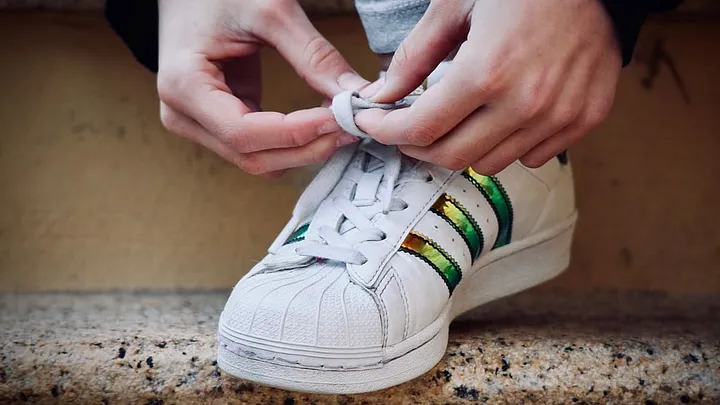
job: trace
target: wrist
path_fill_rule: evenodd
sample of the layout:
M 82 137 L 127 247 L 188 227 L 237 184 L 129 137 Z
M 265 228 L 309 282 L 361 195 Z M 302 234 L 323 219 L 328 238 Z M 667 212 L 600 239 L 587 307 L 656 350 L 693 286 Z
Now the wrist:
M 630 63 L 641 28 L 649 13 L 647 2 L 638 1 L 598 0 L 603 4 L 605 10 L 613 23 L 616 41 L 618 50 L 622 58 L 622 64 L 625 66 Z

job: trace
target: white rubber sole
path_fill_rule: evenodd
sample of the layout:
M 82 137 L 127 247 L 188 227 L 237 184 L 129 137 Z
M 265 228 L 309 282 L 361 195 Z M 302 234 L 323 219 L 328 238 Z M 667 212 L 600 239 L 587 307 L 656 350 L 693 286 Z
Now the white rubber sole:
M 384 348 L 378 355 L 378 361 L 365 367 L 348 369 L 341 366 L 327 367 L 311 367 L 274 357 L 272 349 L 258 349 L 257 345 L 244 342 L 220 324 L 219 332 L 218 364 L 226 372 L 236 377 L 279 388 L 296 391 L 329 394 L 349 394 L 376 391 L 406 382 L 431 370 L 442 358 L 447 348 L 448 335 L 450 322 L 460 314 L 491 301 L 525 290 L 557 276 L 569 266 L 570 250 L 576 218 L 574 214 L 561 224 L 530 237 L 495 250 L 483 255 L 456 289 L 450 301 L 437 319 L 430 325 L 415 335 L 395 345 Z M 341 359 L 332 358 L 334 364 L 342 363 Z M 265 356 L 256 354 L 261 351 Z

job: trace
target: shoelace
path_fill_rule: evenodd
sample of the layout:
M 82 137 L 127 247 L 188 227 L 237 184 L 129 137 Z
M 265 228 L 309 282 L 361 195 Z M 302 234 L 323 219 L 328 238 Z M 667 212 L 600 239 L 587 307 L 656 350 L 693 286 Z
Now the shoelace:
M 362 109 L 373 108 L 391 109 L 402 108 L 408 105 L 405 100 L 394 104 L 384 104 L 372 103 L 362 99 L 355 93 L 347 92 L 337 95 L 333 100 L 332 108 L 337 122 L 346 131 L 363 139 L 359 145 L 349 145 L 336 152 L 320 171 L 300 197 L 293 211 L 292 218 L 270 247 L 269 253 L 277 253 L 302 221 L 315 213 L 315 220 L 325 217 L 317 209 L 337 209 L 345 219 L 332 224 L 315 224 L 317 231 L 312 239 L 307 239 L 295 249 L 295 253 L 301 256 L 332 260 L 360 265 L 367 261 L 366 257 L 352 247 L 354 243 L 382 240 L 386 237 L 385 233 L 372 224 L 372 218 L 379 213 L 387 214 L 392 211 L 404 210 L 408 205 L 403 201 L 392 196 L 396 188 L 401 183 L 412 181 L 426 181 L 425 176 L 418 176 L 413 170 L 406 170 L 401 179 L 401 171 L 404 159 L 396 147 L 379 144 L 357 127 L 354 121 L 354 115 Z M 356 189 L 353 199 L 337 196 L 332 198 L 329 205 L 321 206 L 344 175 L 357 183 Z M 358 150 L 375 158 L 367 171 L 348 167 Z M 347 227 L 348 223 L 354 230 L 352 238 L 347 237 L 348 229 L 341 229 L 341 222 Z

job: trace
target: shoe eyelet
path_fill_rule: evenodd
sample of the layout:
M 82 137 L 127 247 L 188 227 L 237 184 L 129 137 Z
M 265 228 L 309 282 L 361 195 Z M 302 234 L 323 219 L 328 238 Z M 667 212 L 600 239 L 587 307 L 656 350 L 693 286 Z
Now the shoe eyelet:
M 434 179 L 433 175 L 431 173 L 427 173 L 426 180 L 427 183 L 429 183 L 433 181 Z
M 383 241 L 387 239 L 387 235 L 384 231 L 381 236 L 381 239 L 379 240 Z

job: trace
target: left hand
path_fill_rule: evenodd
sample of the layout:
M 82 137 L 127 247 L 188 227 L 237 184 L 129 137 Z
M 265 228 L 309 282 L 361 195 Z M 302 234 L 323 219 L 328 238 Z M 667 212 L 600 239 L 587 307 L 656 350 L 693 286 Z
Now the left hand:
M 607 116 L 612 104 L 621 68 L 621 52 L 615 36 L 613 23 L 599 0 L 432 0 L 428 10 L 396 52 L 385 77 L 385 83 L 371 100 L 381 102 L 396 101 L 416 88 L 444 57 L 462 43 L 449 69 L 441 80 L 421 95 L 410 108 L 388 112 L 375 109 L 359 113 L 355 120 L 360 127 L 381 143 L 399 145 L 404 154 L 455 170 L 471 166 L 480 173 L 488 175 L 496 174 L 517 159 L 528 167 L 539 167 L 600 124 Z M 378 85 L 369 87 L 362 96 L 366 94 Z

